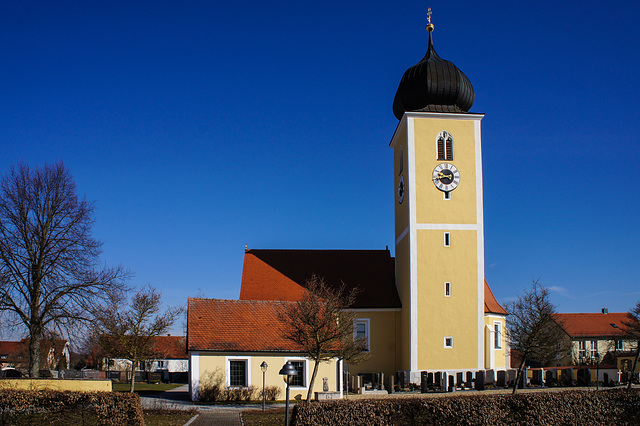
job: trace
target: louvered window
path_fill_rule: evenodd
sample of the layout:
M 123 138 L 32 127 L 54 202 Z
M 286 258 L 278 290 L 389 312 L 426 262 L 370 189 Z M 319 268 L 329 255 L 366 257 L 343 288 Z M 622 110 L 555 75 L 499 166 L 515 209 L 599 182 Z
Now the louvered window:
M 451 134 L 446 131 L 442 131 L 438 134 L 437 141 L 437 152 L 438 160 L 443 160 L 452 161 L 454 157 L 453 154 L 453 139 Z

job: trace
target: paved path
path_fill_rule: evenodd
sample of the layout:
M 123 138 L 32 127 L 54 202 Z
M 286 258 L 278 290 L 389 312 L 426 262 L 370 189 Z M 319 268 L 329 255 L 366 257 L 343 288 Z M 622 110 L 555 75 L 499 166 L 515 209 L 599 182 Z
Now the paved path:
M 191 410 L 195 409 L 199 412 L 186 424 L 190 426 L 215 425 L 226 426 L 242 426 L 241 415 L 242 410 L 259 408 L 260 406 L 255 404 L 207 405 L 195 405 L 190 399 L 188 391 L 188 385 L 183 385 L 167 391 L 151 396 L 145 396 L 141 397 L 142 406 L 146 409 L 152 408 L 165 409 Z M 284 402 L 283 404 L 270 404 L 269 408 L 281 407 L 285 406 Z

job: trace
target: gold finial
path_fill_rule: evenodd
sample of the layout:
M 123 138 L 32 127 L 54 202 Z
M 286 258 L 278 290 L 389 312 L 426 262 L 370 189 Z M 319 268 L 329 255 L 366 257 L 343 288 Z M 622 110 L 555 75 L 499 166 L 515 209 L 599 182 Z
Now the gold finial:
M 431 18 L 432 12 L 431 8 L 429 7 L 427 12 L 428 24 L 426 27 L 426 28 L 428 32 L 432 32 L 434 30 L 434 26 L 431 22 Z

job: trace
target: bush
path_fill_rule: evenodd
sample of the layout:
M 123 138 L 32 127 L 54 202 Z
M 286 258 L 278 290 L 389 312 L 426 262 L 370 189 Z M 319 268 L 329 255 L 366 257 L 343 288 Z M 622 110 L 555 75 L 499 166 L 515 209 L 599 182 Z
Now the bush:
M 275 386 L 266 386 L 264 391 L 265 397 L 266 400 L 271 401 L 276 401 L 281 393 L 281 389 L 277 386 L 273 385 Z M 263 393 L 261 389 L 258 396 L 260 400 L 261 400 L 263 396 Z
M 543 425 L 562 424 L 566 425 L 579 424 L 614 424 L 631 425 L 640 424 L 640 391 L 636 390 L 629 392 L 623 389 L 597 391 L 574 391 L 527 393 L 512 395 L 464 395 L 439 398 L 376 399 L 349 401 L 345 400 L 297 404 L 293 409 L 292 424 L 297 426 L 318 425 L 390 425 L 413 424 L 465 425 L 510 424 L 532 424 Z
M 254 399 L 254 394 L 256 394 L 256 390 L 255 386 L 252 386 L 240 388 L 226 388 L 219 384 L 208 384 L 200 387 L 199 394 L 199 398 L 201 402 L 239 402 L 250 401 Z
M 144 425 L 141 403 L 138 394 L 107 392 L 83 392 L 40 390 L 28 390 L 0 389 L 0 424 L 27 424 L 31 423 L 48 424 L 63 424 L 74 416 L 86 419 L 88 424 L 112 425 Z M 88 421 L 91 418 L 95 418 L 95 422 Z

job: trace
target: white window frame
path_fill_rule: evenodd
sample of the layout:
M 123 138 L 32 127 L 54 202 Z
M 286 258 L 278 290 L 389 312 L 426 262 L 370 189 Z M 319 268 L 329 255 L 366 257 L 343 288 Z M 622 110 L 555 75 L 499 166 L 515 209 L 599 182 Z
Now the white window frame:
M 623 350 L 624 348 L 624 343 L 623 339 L 615 339 L 615 350 Z
M 353 336 L 354 342 L 357 338 L 357 328 L 358 324 L 365 324 L 365 332 L 366 344 L 367 348 L 364 352 L 370 352 L 371 348 L 370 337 L 371 332 L 370 327 L 370 318 L 355 318 L 353 321 Z
M 225 356 L 225 380 L 227 388 L 242 388 L 251 386 L 251 357 L 243 356 Z M 246 368 L 245 372 L 246 374 L 246 382 L 245 386 L 231 386 L 230 381 L 230 361 L 244 361 Z
M 453 337 L 451 336 L 448 336 L 444 337 L 444 348 L 447 349 L 452 349 L 453 347 Z M 450 344 L 447 343 L 447 340 L 450 340 Z
M 451 282 L 445 282 L 444 285 L 444 293 L 445 297 L 451 297 Z
M 585 359 L 587 354 L 586 347 L 586 340 L 579 340 L 578 343 L 578 358 L 581 359 Z
M 598 340 L 591 340 L 590 343 L 590 357 L 592 358 L 596 358 L 596 354 L 598 353 Z
M 451 245 L 451 236 L 450 232 L 444 232 L 444 246 L 446 247 L 450 247 Z
M 304 372 L 303 386 L 293 385 L 289 386 L 293 389 L 308 389 L 309 383 L 309 363 L 307 358 L 301 357 L 285 357 L 285 362 L 303 362 L 304 364 L 303 370 Z
M 502 343 L 502 322 L 498 321 L 494 321 L 494 349 L 499 350 L 501 350 L 503 346 Z

